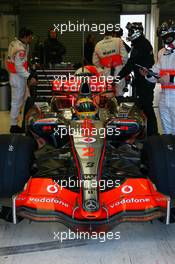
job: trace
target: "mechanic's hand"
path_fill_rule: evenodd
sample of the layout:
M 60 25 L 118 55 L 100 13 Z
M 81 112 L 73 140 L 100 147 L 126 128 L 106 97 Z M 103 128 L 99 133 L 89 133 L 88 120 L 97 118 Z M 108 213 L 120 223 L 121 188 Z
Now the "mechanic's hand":
M 158 79 L 158 82 L 162 84 L 169 83 L 170 81 L 170 77 L 167 73 L 167 75 L 163 75 L 162 77 Z
M 36 86 L 38 82 L 36 78 L 32 77 L 29 81 L 28 79 L 28 86 Z
M 143 76 L 147 76 L 148 74 L 148 70 L 146 69 L 139 68 L 139 73 Z

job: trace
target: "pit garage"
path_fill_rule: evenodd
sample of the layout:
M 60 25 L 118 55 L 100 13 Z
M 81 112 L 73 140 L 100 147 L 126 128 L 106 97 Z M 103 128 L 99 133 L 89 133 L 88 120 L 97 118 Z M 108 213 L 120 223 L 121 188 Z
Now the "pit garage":
M 159 50 L 164 47 L 167 51 L 166 58 L 174 52 L 174 1 L 153 0 L 123 1 L 92 0 L 88 1 L 28 0 L 0 0 L 0 159 L 0 264 L 32 263 L 46 264 L 55 263 L 83 263 L 156 264 L 174 264 L 175 230 L 175 133 L 166 133 L 159 112 L 159 103 L 162 90 L 161 73 L 155 72 L 155 67 L 143 65 L 147 50 L 143 50 L 143 61 L 134 63 L 133 69 L 128 74 L 120 95 L 119 90 L 120 84 L 120 72 L 114 73 L 123 55 L 111 57 L 115 47 L 109 51 L 106 46 L 101 56 L 110 58 L 110 66 L 106 67 L 105 60 L 97 56 L 99 65 L 95 64 L 94 56 L 96 44 L 103 39 L 106 32 L 114 38 L 128 51 L 126 63 L 132 56 L 133 45 L 132 34 L 138 38 L 141 30 L 141 35 L 148 40 L 153 48 L 153 56 L 156 64 Z M 138 96 L 134 81 L 138 78 L 135 74 L 135 67 L 138 72 L 146 71 L 146 78 L 157 78 L 154 93 L 153 108 L 157 118 L 158 131 L 149 135 L 148 118 L 138 101 Z M 169 29 L 163 28 L 163 36 L 170 33 L 167 43 L 157 35 L 158 26 L 172 18 Z M 173 91 L 174 68 L 168 67 L 169 75 L 167 90 Z M 13 99 L 17 93 L 13 91 L 18 88 L 18 102 Z M 105 67 L 110 69 L 106 75 Z M 12 42 L 16 36 L 18 42 Z M 19 99 L 24 91 L 24 96 Z M 129 39 L 128 31 L 131 35 Z

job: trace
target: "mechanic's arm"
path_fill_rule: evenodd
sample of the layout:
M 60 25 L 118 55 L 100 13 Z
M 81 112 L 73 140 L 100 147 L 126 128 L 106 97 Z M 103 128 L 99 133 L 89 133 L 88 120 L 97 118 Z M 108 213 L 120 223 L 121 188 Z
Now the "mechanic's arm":
M 152 83 L 160 82 L 158 81 L 161 79 L 158 79 L 153 76 L 149 76 L 148 73 L 145 72 L 145 74 L 142 74 L 142 72 L 140 69 L 139 72 L 146 77 L 145 78 L 145 79 Z M 159 74 L 160 70 L 160 65 L 158 61 L 156 64 L 155 63 L 151 69 L 153 72 Z
M 97 52 L 97 48 L 96 46 L 94 51 L 92 60 L 93 64 L 97 67 L 101 67 L 100 60 Z
M 125 65 L 122 69 L 118 74 L 118 75 L 120 78 L 121 79 L 128 75 L 133 71 L 135 63 L 137 63 L 134 61 L 136 61 L 132 56 L 132 58 L 130 57 Z
M 160 70 L 165 67 L 162 67 L 162 59 L 164 55 L 165 48 L 161 48 L 163 49 L 159 50 L 158 55 L 157 63 L 153 65 L 155 66 L 152 67 L 152 70 L 156 73 L 160 75 Z M 157 82 L 162 84 L 166 84 L 171 82 L 171 77 L 168 73 L 164 75 L 161 75 L 159 79 L 157 79 L 153 77 L 149 78 L 149 76 L 146 76 L 146 79 L 151 82 L 155 82 L 153 83 Z
M 153 76 L 149 76 L 148 72 L 145 67 L 145 69 L 141 69 L 140 67 L 139 71 L 142 76 L 145 76 L 145 79 L 150 82 L 153 83 L 160 82 L 161 84 L 161 80 L 156 78 Z M 158 56 L 157 63 L 155 63 L 151 69 L 149 70 L 152 70 L 155 74 L 156 72 L 158 76 L 159 75 L 161 66 L 160 63 L 161 55 L 159 50 Z
M 127 61 L 127 62 L 120 72 L 119 71 L 118 76 L 120 76 L 120 80 L 121 79 L 128 75 L 134 70 L 135 66 L 135 64 L 139 63 L 143 60 L 143 56 L 146 56 L 143 54 L 143 50 L 134 49 L 132 52 L 131 56 Z
M 28 78 L 30 74 L 25 68 L 24 65 L 26 63 L 25 59 L 26 61 L 26 52 L 24 51 L 20 51 L 16 53 L 15 59 L 14 64 L 15 62 L 16 70 L 17 74 L 26 79 L 28 79 Z
M 35 86 L 37 83 L 37 81 L 35 77 L 33 77 L 33 75 L 29 73 L 29 71 L 25 69 L 24 64 L 25 62 L 26 64 L 26 55 L 25 51 L 21 51 L 17 52 L 17 53 L 15 57 L 15 63 L 17 74 L 26 79 L 27 80 L 27 84 L 30 86 L 31 84 L 31 86 Z
M 124 65 L 127 63 L 128 59 L 128 54 L 124 45 L 123 41 L 120 39 L 120 53 L 122 57 L 123 66 Z

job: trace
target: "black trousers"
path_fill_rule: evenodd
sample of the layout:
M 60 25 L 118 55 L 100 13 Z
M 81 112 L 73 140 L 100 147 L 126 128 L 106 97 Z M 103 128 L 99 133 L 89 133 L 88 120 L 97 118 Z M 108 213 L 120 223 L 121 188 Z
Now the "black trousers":
M 147 135 L 150 136 L 158 133 L 157 121 L 153 107 L 154 92 L 155 84 L 149 82 L 145 80 L 141 81 L 136 81 L 133 83 L 135 91 L 135 93 L 138 99 L 138 104 L 145 114 L 147 118 Z

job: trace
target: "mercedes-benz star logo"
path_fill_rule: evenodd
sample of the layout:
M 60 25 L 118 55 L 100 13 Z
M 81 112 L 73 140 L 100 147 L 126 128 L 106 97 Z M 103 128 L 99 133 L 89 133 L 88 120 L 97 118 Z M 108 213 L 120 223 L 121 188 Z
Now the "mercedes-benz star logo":
M 98 208 L 98 202 L 96 200 L 90 199 L 88 200 L 86 200 L 84 204 L 85 209 L 87 209 L 89 211 L 96 211 Z

